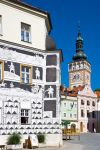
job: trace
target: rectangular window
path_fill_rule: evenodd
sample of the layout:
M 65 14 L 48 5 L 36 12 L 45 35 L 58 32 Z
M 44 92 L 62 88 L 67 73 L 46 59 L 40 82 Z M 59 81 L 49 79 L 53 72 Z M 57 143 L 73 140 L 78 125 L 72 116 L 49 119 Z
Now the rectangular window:
M 84 105 L 84 100 L 81 100 L 81 105 Z
M 81 110 L 81 117 L 84 117 L 84 110 Z
M 21 76 L 21 83 L 31 84 L 32 82 L 32 67 L 31 66 L 21 65 L 21 72 L 20 70 Z
M 70 114 L 70 118 L 72 118 L 72 114 Z
M 27 42 L 31 42 L 31 26 L 27 24 L 23 23 L 21 23 L 21 40 Z
M 87 117 L 89 118 L 90 117 L 90 113 L 88 109 L 87 111 Z
M 27 109 L 21 109 L 21 124 L 29 124 L 29 110 Z
M 90 105 L 90 101 L 88 99 L 87 101 L 87 105 L 89 106 Z
M 64 113 L 64 117 L 66 117 L 66 113 Z
M 64 103 L 64 107 L 66 107 L 66 103 Z
M 0 35 L 2 35 L 2 16 L 0 14 Z
M 92 118 L 96 118 L 96 112 L 94 110 L 92 113 Z
M 74 114 L 74 118 L 78 117 L 76 116 L 78 115 Z

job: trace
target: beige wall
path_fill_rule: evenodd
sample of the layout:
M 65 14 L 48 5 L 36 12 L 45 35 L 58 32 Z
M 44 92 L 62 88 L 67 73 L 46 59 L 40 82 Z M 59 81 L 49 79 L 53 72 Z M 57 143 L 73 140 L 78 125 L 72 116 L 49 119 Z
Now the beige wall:
M 21 10 L 14 8 L 10 6 L 8 6 L 4 4 L 0 3 L 0 14 L 2 17 L 2 35 L 4 36 L 0 36 L 0 40 L 1 39 L 12 42 L 25 45 L 28 46 L 35 47 L 33 48 L 43 49 L 44 51 L 45 47 L 45 39 L 47 31 L 45 21 L 46 20 L 42 18 L 37 16 Z M 31 43 L 23 42 L 21 40 L 21 22 L 31 25 Z

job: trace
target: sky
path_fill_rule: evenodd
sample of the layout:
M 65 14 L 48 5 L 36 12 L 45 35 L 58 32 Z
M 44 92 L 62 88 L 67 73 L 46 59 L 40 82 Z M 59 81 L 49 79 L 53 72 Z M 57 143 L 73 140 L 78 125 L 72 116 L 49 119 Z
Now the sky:
M 64 59 L 61 65 L 61 72 L 62 72 L 61 76 L 62 80 L 62 84 L 68 87 L 69 86 L 68 79 L 68 63 L 72 61 L 72 58 L 75 53 L 75 45 L 77 36 L 78 28 L 78 23 L 80 20 L 80 28 L 83 40 L 84 40 L 84 51 L 87 55 L 88 56 L 88 60 L 90 63 L 92 67 L 92 72 L 91 81 L 92 89 L 100 88 L 100 0 L 51 0 L 23 0 L 23 1 L 28 3 L 29 4 L 49 12 L 53 29 L 52 30 L 50 34 L 54 40 L 56 44 L 57 49 L 62 49 Z

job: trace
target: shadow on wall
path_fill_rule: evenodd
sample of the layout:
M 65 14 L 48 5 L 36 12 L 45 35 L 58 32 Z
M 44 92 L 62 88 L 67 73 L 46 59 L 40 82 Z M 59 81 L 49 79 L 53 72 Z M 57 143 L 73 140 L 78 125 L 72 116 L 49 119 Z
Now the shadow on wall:
M 95 132 L 99 133 L 100 131 L 100 111 L 95 111 L 89 112 L 89 110 L 87 110 L 87 116 L 88 120 L 87 127 L 88 132 Z

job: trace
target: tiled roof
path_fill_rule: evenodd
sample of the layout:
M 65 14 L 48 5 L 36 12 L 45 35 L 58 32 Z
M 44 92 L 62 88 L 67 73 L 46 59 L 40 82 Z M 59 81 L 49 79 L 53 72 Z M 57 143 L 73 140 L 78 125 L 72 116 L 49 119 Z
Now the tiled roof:
M 60 87 L 61 95 L 69 96 L 76 97 L 78 93 L 78 91 L 82 91 L 84 88 L 84 86 L 82 86 L 74 87 L 73 89 L 62 86 Z
M 95 95 L 96 94 L 99 99 L 100 97 L 100 91 L 95 91 Z

